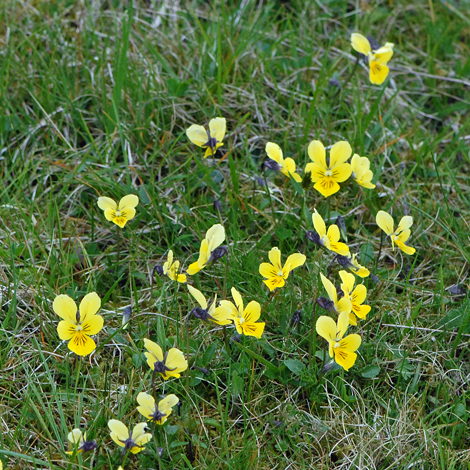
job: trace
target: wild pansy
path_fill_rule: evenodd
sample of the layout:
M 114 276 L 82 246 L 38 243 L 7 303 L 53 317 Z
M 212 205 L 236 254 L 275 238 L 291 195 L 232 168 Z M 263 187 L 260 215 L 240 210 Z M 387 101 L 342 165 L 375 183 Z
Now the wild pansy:
M 212 321 L 220 325 L 226 325 L 231 323 L 231 311 L 222 306 L 216 307 L 217 294 L 209 306 L 203 294 L 197 289 L 188 284 L 189 293 L 193 296 L 200 306 L 201 307 L 196 307 L 191 311 L 190 315 L 194 315 L 195 317 L 204 321 Z
M 69 448 L 73 449 L 64 453 L 71 455 L 75 453 L 86 452 L 92 451 L 98 447 L 95 441 L 86 441 L 86 433 L 82 433 L 81 429 L 75 428 L 68 435 L 68 440 L 70 444 Z
M 351 271 L 355 274 L 362 278 L 368 277 L 370 275 L 370 271 L 366 268 L 360 264 L 356 258 L 357 254 L 351 254 L 350 252 L 349 256 L 342 256 L 340 255 L 336 256 L 336 259 L 341 266 Z
M 352 150 L 350 144 L 345 141 L 341 141 L 334 144 L 330 151 L 330 155 L 327 159 L 325 148 L 320 141 L 312 141 L 309 145 L 308 150 L 308 154 L 312 162 L 307 164 L 305 168 L 305 173 L 310 173 L 311 180 L 315 183 L 314 188 L 321 193 L 324 197 L 328 197 L 336 193 L 340 188 L 339 183 L 346 181 L 352 173 L 351 164 L 345 162 L 351 157 Z
M 144 339 L 144 345 L 148 352 L 144 352 L 144 354 L 147 359 L 147 363 L 154 373 L 160 373 L 163 378 L 167 380 L 172 377 L 179 378 L 181 374 L 179 374 L 188 368 L 188 364 L 184 356 L 183 352 L 176 348 L 172 348 L 164 354 L 162 349 L 159 345 L 148 339 Z
M 376 188 L 376 185 L 371 182 L 373 175 L 372 171 L 370 169 L 370 160 L 366 157 L 361 157 L 356 154 L 354 154 L 351 161 L 352 174 L 351 175 L 354 180 L 361 186 L 370 189 Z
M 201 243 L 199 257 L 197 261 L 193 263 L 188 267 L 187 272 L 189 275 L 193 275 L 200 271 L 208 264 L 217 260 L 227 254 L 227 248 L 224 246 L 219 246 L 225 241 L 225 228 L 220 224 L 215 224 L 207 231 L 206 236 Z
M 393 55 L 393 50 L 394 44 L 387 42 L 383 47 L 379 47 L 376 41 L 372 38 L 369 39 L 358 33 L 353 33 L 351 36 L 351 44 L 354 50 L 365 56 L 368 60 L 370 71 L 370 83 L 379 85 L 384 82 L 389 72 L 387 64 Z
M 353 325 L 357 325 L 356 317 L 364 320 L 372 308 L 368 305 L 362 305 L 366 298 L 367 294 L 367 288 L 362 284 L 358 284 L 354 289 L 355 281 L 355 277 L 354 275 L 343 270 L 339 272 L 342 281 L 341 288 L 344 294 L 344 298 L 350 299 L 352 309 L 349 316 L 349 323 Z
M 172 412 L 172 408 L 179 402 L 178 396 L 171 394 L 163 398 L 157 405 L 154 398 L 150 395 L 144 392 L 140 392 L 137 397 L 137 401 L 139 405 L 137 409 L 146 419 L 162 426 Z
M 59 322 L 57 328 L 58 334 L 61 340 L 68 341 L 68 347 L 71 351 L 80 356 L 86 356 L 95 350 L 96 346 L 94 341 L 90 336 L 97 334 L 103 327 L 103 317 L 96 315 L 101 305 L 100 297 L 94 292 L 86 295 L 82 300 L 78 310 L 74 300 L 67 295 L 59 295 L 54 299 L 53 306 L 54 312 L 63 320 Z
M 182 283 L 186 283 L 188 277 L 184 274 L 178 274 L 179 270 L 180 262 L 177 260 L 173 261 L 173 251 L 169 249 L 167 260 L 163 265 L 163 274 L 167 275 L 171 280 L 175 281 Z
M 349 255 L 349 248 L 345 243 L 339 242 L 340 236 L 340 232 L 339 227 L 335 224 L 330 225 L 327 232 L 325 223 L 323 219 L 315 208 L 312 217 L 315 232 L 311 231 L 306 232 L 306 237 L 313 242 L 329 250 L 344 256 Z
M 231 292 L 236 305 L 227 300 L 223 300 L 219 303 L 230 312 L 235 325 L 236 329 L 239 334 L 243 334 L 247 336 L 253 336 L 259 339 L 262 335 L 265 327 L 265 322 L 257 322 L 260 316 L 261 312 L 260 304 L 256 301 L 250 301 L 245 308 L 242 297 L 236 288 L 232 287 Z
M 145 433 L 145 429 L 148 425 L 144 422 L 136 425 L 131 433 L 129 431 L 127 427 L 121 421 L 114 419 L 108 420 L 108 426 L 111 432 L 111 437 L 116 444 L 123 448 L 123 455 L 128 451 L 135 454 L 143 450 L 145 444 L 149 442 L 152 437 L 151 433 Z
M 281 263 L 281 253 L 278 247 L 273 247 L 270 251 L 268 256 L 272 264 L 266 263 L 260 263 L 259 272 L 265 279 L 263 281 L 268 287 L 271 292 L 276 288 L 281 287 L 285 285 L 285 278 L 286 280 L 292 270 L 304 264 L 306 260 L 306 256 L 302 254 L 298 253 L 293 254 L 288 257 L 284 266 Z
M 266 143 L 266 152 L 269 158 L 278 164 L 279 168 L 279 171 L 283 173 L 286 177 L 292 176 L 296 182 L 301 182 L 302 180 L 301 176 L 296 173 L 296 165 L 293 159 L 289 157 L 285 159 L 283 157 L 283 153 L 281 149 L 277 144 L 270 142 Z
M 409 238 L 411 234 L 410 228 L 413 223 L 413 218 L 410 216 L 403 216 L 395 232 L 394 230 L 394 221 L 391 215 L 382 210 L 377 213 L 376 218 L 377 225 L 390 237 L 393 248 L 395 243 L 404 253 L 411 255 L 415 253 L 416 249 L 405 244 Z
M 139 198 L 135 195 L 130 194 L 124 197 L 120 200 L 118 205 L 113 199 L 106 197 L 98 197 L 98 207 L 103 210 L 106 219 L 115 223 L 122 229 L 128 221 L 134 218 L 136 213 L 135 208 L 139 202 Z
M 343 312 L 338 317 L 337 323 L 331 318 L 327 316 L 320 316 L 316 323 L 316 330 L 319 335 L 328 341 L 329 345 L 329 356 L 335 360 L 335 362 L 346 370 L 349 370 L 355 363 L 357 356 L 355 352 L 361 344 L 361 337 L 357 334 L 351 334 L 343 338 L 349 325 L 349 313 Z
M 216 150 L 223 145 L 223 140 L 226 130 L 226 118 L 215 118 L 210 120 L 209 125 L 209 130 L 207 130 L 202 126 L 193 124 L 186 130 L 186 134 L 190 141 L 196 145 L 205 149 L 204 158 L 215 155 Z
M 352 307 L 350 299 L 344 296 L 338 299 L 338 293 L 336 288 L 332 282 L 321 273 L 320 272 L 321 280 L 330 300 L 333 304 L 335 313 L 340 314 L 345 312 L 349 315 Z

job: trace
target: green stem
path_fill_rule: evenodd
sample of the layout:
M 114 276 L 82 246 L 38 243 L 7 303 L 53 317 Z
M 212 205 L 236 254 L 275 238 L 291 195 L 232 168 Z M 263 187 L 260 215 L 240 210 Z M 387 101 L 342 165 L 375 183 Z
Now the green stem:
M 78 359 L 77 363 L 76 372 L 75 390 L 75 394 L 77 391 L 78 383 L 81 367 L 82 362 L 83 358 L 81 355 Z

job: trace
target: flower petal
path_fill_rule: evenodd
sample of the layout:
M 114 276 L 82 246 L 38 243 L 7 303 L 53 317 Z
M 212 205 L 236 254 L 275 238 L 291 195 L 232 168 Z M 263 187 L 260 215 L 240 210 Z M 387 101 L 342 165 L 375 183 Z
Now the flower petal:
M 314 185 L 314 189 L 321 193 L 324 197 L 328 197 L 334 194 L 339 191 L 340 188 L 339 184 L 330 177 L 326 177 L 321 180 L 320 180 Z
M 310 177 L 312 182 L 316 182 L 324 178 L 325 174 L 326 168 L 320 166 L 315 163 L 308 163 L 305 168 L 304 172 L 306 173 L 304 174 L 310 173 Z
M 303 265 L 304 264 L 306 260 L 306 256 L 300 253 L 295 253 L 293 254 L 292 254 L 287 258 L 284 270 L 288 269 L 288 273 L 289 272 L 298 267 Z
M 159 401 L 158 406 L 159 411 L 167 415 L 171 414 L 173 406 L 174 407 L 179 402 L 179 398 L 175 395 L 171 394 Z
M 350 251 L 348 246 L 344 243 L 340 242 L 335 242 L 337 243 L 330 242 L 330 250 L 339 254 L 342 256 L 348 256 Z
M 276 276 L 269 279 L 263 281 L 268 287 L 270 291 L 272 291 L 276 288 L 282 287 L 285 285 L 285 281 L 283 277 L 281 276 Z
M 383 83 L 387 77 L 389 72 L 389 68 L 385 65 L 377 61 L 370 61 L 370 82 L 373 84 L 379 85 Z
M 164 357 L 162 349 L 159 345 L 152 341 L 148 339 L 144 339 L 144 346 L 157 360 L 158 361 L 163 361 Z
M 83 443 L 84 440 L 83 435 L 81 430 L 77 428 L 74 429 L 68 433 L 68 439 L 71 444 L 79 444 Z
M 314 163 L 322 168 L 327 169 L 326 160 L 326 153 L 325 149 L 323 145 L 320 141 L 315 140 L 309 143 L 308 150 L 308 154 L 310 158 Z
M 399 233 L 408 229 L 412 226 L 413 222 L 413 218 L 410 216 L 404 216 L 400 221 L 400 222 L 397 228 L 396 233 L 399 234 Z
M 242 298 L 240 294 L 236 288 L 232 287 L 231 290 L 232 296 L 235 302 L 236 308 L 237 308 L 240 315 L 243 313 L 244 309 L 243 299 Z
M 348 163 L 344 163 L 335 167 L 331 170 L 332 172 L 332 178 L 338 183 L 346 181 L 351 175 L 352 171 L 352 166 Z
M 95 291 L 86 295 L 82 300 L 80 304 L 79 310 L 80 314 L 80 321 L 81 323 L 95 315 L 101 307 L 101 299 Z
M 65 320 L 58 322 L 57 329 L 58 335 L 61 340 L 66 341 L 70 340 L 74 335 L 76 330 L 76 325 Z
M 56 314 L 61 318 L 71 323 L 76 323 L 76 319 L 77 307 L 75 303 L 72 298 L 64 294 L 56 296 L 53 302 L 53 309 Z
M 266 145 L 265 149 L 268 156 L 268 157 L 276 162 L 280 165 L 282 165 L 284 159 L 283 158 L 283 154 L 282 150 L 279 145 L 276 144 L 269 141 Z
M 327 233 L 326 230 L 326 226 L 324 221 L 320 214 L 318 213 L 316 209 L 314 209 L 314 211 L 312 215 L 312 221 L 315 229 L 318 234 L 322 237 Z
M 272 265 L 268 263 L 261 263 L 259 268 L 259 272 L 263 277 L 268 278 L 277 277 L 278 275 L 278 270 Z
M 128 207 L 122 210 L 121 211 L 121 217 L 123 217 L 127 221 L 131 220 L 135 217 L 136 211 L 134 208 Z
M 341 287 L 346 296 L 350 296 L 353 291 L 355 282 L 355 277 L 353 274 L 346 272 L 348 271 L 340 270 L 339 273 L 340 277 L 343 282 L 343 283 Z
M 83 322 L 82 323 L 83 332 L 87 335 L 92 335 L 90 336 L 97 334 L 103 327 L 104 321 L 102 316 L 98 315 L 94 315 Z
M 126 441 L 129 437 L 129 432 L 127 427 L 119 420 L 112 419 L 108 421 L 108 426 L 111 432 L 111 437 L 115 443 L 122 447 L 126 446 L 123 441 Z
M 249 302 L 245 309 L 243 313 L 243 317 L 245 320 L 245 322 L 253 323 L 257 321 L 259 318 L 261 313 L 261 309 L 260 305 L 256 300 L 255 302 L 254 300 Z
M 389 43 L 387 44 L 391 44 L 392 47 L 382 47 L 375 51 L 374 52 L 374 59 L 378 61 L 383 64 L 387 64 L 387 63 L 391 58 L 393 55 L 393 44 Z
M 244 322 L 243 324 L 239 325 L 239 329 L 240 328 L 242 333 L 247 336 L 253 336 L 257 338 L 258 339 L 260 339 L 264 331 L 265 326 L 265 322 L 250 323 L 252 322 Z M 240 331 L 237 327 L 237 330 L 240 334 Z M 239 323 L 239 318 L 238 321 Z
M 190 265 L 186 271 L 188 275 L 193 275 L 200 271 L 202 269 L 199 265 L 197 261 Z
M 226 325 L 231 324 L 233 319 L 232 310 L 223 306 L 218 306 L 220 307 L 214 308 L 212 312 L 211 310 L 209 313 L 214 319 L 213 321 L 218 324 L 221 325 Z M 215 301 L 212 305 L 213 306 L 215 305 Z
M 274 268 L 278 271 L 282 271 L 281 256 L 281 252 L 278 247 L 273 247 L 269 252 L 268 256 Z
M 350 145 L 347 141 L 342 141 L 335 143 L 332 147 L 330 151 L 330 163 L 329 168 L 333 168 L 346 162 L 350 157 L 352 153 L 352 149 Z
M 336 306 L 336 308 L 339 314 L 344 313 L 342 312 L 350 313 L 352 309 L 352 304 L 350 299 L 345 297 L 342 297 L 341 299 L 337 301 Z
M 362 304 L 365 300 L 367 295 L 367 291 L 366 287 L 362 284 L 358 284 L 354 290 L 351 294 L 351 299 L 353 303 L 358 304 Z M 350 276 L 354 277 L 351 273 Z
M 68 347 L 71 351 L 80 356 L 85 356 L 90 354 L 96 349 L 96 345 L 93 339 L 88 336 L 80 331 L 76 331 L 74 335 L 70 340 L 68 344 Z
M 337 297 L 337 292 L 335 287 L 332 282 L 321 273 L 320 272 L 321 280 L 330 300 L 336 303 Z
M 109 221 L 113 221 L 116 217 L 116 209 L 107 207 L 104 212 L 104 214 L 105 218 Z
M 336 363 L 342 367 L 347 371 L 353 366 L 357 358 L 357 354 L 353 352 L 349 352 L 345 350 L 338 348 L 334 350 L 335 354 L 335 359 Z
M 231 318 L 232 320 L 236 318 L 241 316 L 241 311 L 240 313 L 238 309 L 231 301 L 223 300 L 221 301 L 220 302 L 220 306 L 226 309 L 230 310 L 231 314 Z
M 138 205 L 139 201 L 139 200 L 138 196 L 132 194 L 124 196 L 119 203 L 118 210 L 122 210 L 125 208 L 134 208 Z
M 210 255 L 214 249 L 218 247 L 224 242 L 225 238 L 225 231 L 224 227 L 220 224 L 215 224 L 208 230 L 206 234 L 206 238 L 208 245 L 208 255 Z
M 318 334 L 329 342 L 334 342 L 336 338 L 336 325 L 333 319 L 327 316 L 320 316 L 316 323 L 316 330 Z
M 350 352 L 354 352 L 360 347 L 362 340 L 359 334 L 350 334 L 344 338 L 339 342 L 339 346 L 340 348 Z
M 337 327 L 337 334 L 336 339 L 339 340 L 343 337 L 347 330 L 349 325 L 349 314 L 351 310 L 351 308 L 347 311 L 345 311 L 339 314 L 338 318 Z
M 405 254 L 412 255 L 416 252 L 416 249 L 410 246 L 406 245 L 399 240 L 396 240 L 395 242 L 396 244 Z
M 362 54 L 366 55 L 366 56 L 372 51 L 370 43 L 368 39 L 362 35 L 358 33 L 354 33 L 352 34 L 351 35 L 351 44 L 353 48 L 353 49 Z
M 209 124 L 209 128 L 211 137 L 216 139 L 216 141 L 221 143 L 223 140 L 225 135 L 226 129 L 226 120 L 227 119 L 218 117 L 219 118 L 214 118 L 210 120 Z
M 186 370 L 188 367 L 188 363 L 185 358 L 183 352 L 176 348 L 171 348 L 168 352 L 165 364 L 170 369 L 176 369 L 173 371 L 167 371 L 167 374 L 172 375 L 179 377 L 179 373 Z
M 200 147 L 202 147 L 206 145 L 209 139 L 207 132 L 205 128 L 199 125 L 194 124 L 189 127 L 186 131 L 187 136 L 191 142 Z
M 188 289 L 190 293 L 195 299 L 203 309 L 207 309 L 207 301 L 203 294 L 197 289 L 190 285 L 187 285 Z
M 392 234 L 394 230 L 394 222 L 392 216 L 386 212 L 382 210 L 377 213 L 376 218 L 376 222 L 379 227 L 388 235 Z
M 142 415 L 148 419 L 150 419 L 155 411 L 155 402 L 154 398 L 150 395 L 144 392 L 140 392 L 137 397 L 137 401 L 140 406 L 136 408 Z
M 97 203 L 99 208 L 105 211 L 105 210 L 109 208 L 115 210 L 117 210 L 117 206 L 116 202 L 112 199 L 107 197 L 99 197 Z

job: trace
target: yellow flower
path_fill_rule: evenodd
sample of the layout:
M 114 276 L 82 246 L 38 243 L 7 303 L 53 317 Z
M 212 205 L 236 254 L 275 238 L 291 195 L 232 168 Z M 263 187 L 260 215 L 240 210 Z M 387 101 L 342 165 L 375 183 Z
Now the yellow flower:
M 76 354 L 82 356 L 88 355 L 96 349 L 96 343 L 88 336 L 97 334 L 102 329 L 104 321 L 100 315 L 96 315 L 101 305 L 101 300 L 97 294 L 94 292 L 86 295 L 82 300 L 78 310 L 74 301 L 67 295 L 58 295 L 54 300 L 53 305 L 53 309 L 56 314 L 63 319 L 58 325 L 57 329 L 60 339 L 66 341 L 70 340 L 68 344 L 69 349 Z
M 415 253 L 416 249 L 405 244 L 411 234 L 410 228 L 413 223 L 413 218 L 410 216 L 403 216 L 395 232 L 394 230 L 394 222 L 392 216 L 386 212 L 381 210 L 377 213 L 376 218 L 377 225 L 389 236 L 392 242 L 392 246 L 393 248 L 395 243 L 404 253 L 411 255 Z
M 168 276 L 172 281 L 176 280 L 181 283 L 186 283 L 187 279 L 186 274 L 178 274 L 180 262 L 176 260 L 173 263 L 173 251 L 169 250 L 167 261 L 163 265 L 163 273 Z
M 316 232 L 318 235 L 318 244 L 319 244 L 329 250 L 337 253 L 343 256 L 349 255 L 349 247 L 345 243 L 339 242 L 340 236 L 340 231 L 337 225 L 335 224 L 330 225 L 327 232 L 325 223 L 323 219 L 316 209 L 314 209 L 314 213 L 312 215 L 312 219 Z
M 82 434 L 81 430 L 75 427 L 68 435 L 68 439 L 71 444 L 73 451 L 67 451 L 64 453 L 71 455 L 75 453 L 73 452 L 79 453 L 83 451 L 85 452 L 89 451 L 94 450 L 97 446 L 96 442 L 92 441 L 86 441 L 86 433 Z
M 370 83 L 380 85 L 385 81 L 389 71 L 387 64 L 393 55 L 393 51 L 394 43 L 388 43 L 376 50 L 372 50 L 371 42 L 367 38 L 357 33 L 353 33 L 351 36 L 351 45 L 356 51 L 366 56 L 368 59 L 370 70 Z
M 201 306 L 195 308 L 191 311 L 191 315 L 193 315 L 197 318 L 206 321 L 210 320 L 220 325 L 226 325 L 231 323 L 231 311 L 221 306 L 216 308 L 217 295 L 213 302 L 212 301 L 209 307 L 207 301 L 204 296 L 199 290 L 189 285 L 188 286 L 189 291 L 199 304 Z
M 326 278 L 321 272 L 320 274 L 322 283 L 324 287 L 328 294 L 329 299 L 333 302 L 335 309 L 337 314 L 346 313 L 349 315 L 352 307 L 350 299 L 346 297 L 342 297 L 342 298 L 338 300 L 338 296 L 336 288 L 331 281 Z
M 352 173 L 352 178 L 360 185 L 371 190 L 377 186 L 371 182 L 373 177 L 373 173 L 370 169 L 370 160 L 366 157 L 361 157 L 355 153 L 351 161 Z
M 179 378 L 181 374 L 179 374 L 188 368 L 188 364 L 182 352 L 176 348 L 171 348 L 168 352 L 164 354 L 160 346 L 148 339 L 144 339 L 144 344 L 148 352 L 143 352 L 147 359 L 147 363 L 152 370 L 161 374 L 164 379 L 166 380 L 172 377 Z
M 135 208 L 139 202 L 139 198 L 135 195 L 127 195 L 120 200 L 119 205 L 112 199 L 107 197 L 98 197 L 98 205 L 100 209 L 104 210 L 104 214 L 106 219 L 115 223 L 122 229 L 128 221 L 134 218 L 136 213 Z
M 300 253 L 296 253 L 289 256 L 284 266 L 281 263 L 281 253 L 278 247 L 273 247 L 270 251 L 268 256 L 272 264 L 266 263 L 260 263 L 259 272 L 264 278 L 268 278 L 262 281 L 267 285 L 270 291 L 272 291 L 276 288 L 281 287 L 285 285 L 285 278 L 286 280 L 292 270 L 304 264 L 306 260 L 306 256 Z
M 136 409 L 146 418 L 151 421 L 160 425 L 164 424 L 164 423 L 172 412 L 172 407 L 176 405 L 179 401 L 178 397 L 172 393 L 159 401 L 158 406 L 156 403 L 154 398 L 150 395 L 144 392 L 140 392 L 137 397 L 137 400 L 140 406 Z
M 247 336 L 253 336 L 259 339 L 262 335 L 265 327 L 265 322 L 257 322 L 261 313 L 261 308 L 259 303 L 255 301 L 252 301 L 244 308 L 243 300 L 239 292 L 233 286 L 231 290 L 235 305 L 231 301 L 223 300 L 219 303 L 230 312 L 235 325 L 236 329 L 239 334 L 243 334 Z
M 111 432 L 111 437 L 116 444 L 123 448 L 123 453 L 129 451 L 134 454 L 140 452 L 143 448 L 145 444 L 149 442 L 153 435 L 144 432 L 147 425 L 145 422 L 137 424 L 130 434 L 127 427 L 119 420 L 112 419 L 108 421 L 108 426 Z
M 370 275 L 370 271 L 366 268 L 360 264 L 356 258 L 356 253 L 348 256 L 337 256 L 336 259 L 340 265 L 347 269 L 351 270 L 352 272 L 362 278 L 368 277 Z
M 367 294 L 367 288 L 362 284 L 357 285 L 354 289 L 355 281 L 355 277 L 354 275 L 342 270 L 339 274 L 343 282 L 341 286 L 345 298 L 349 299 L 352 305 L 352 309 L 349 315 L 349 323 L 353 325 L 357 325 L 356 317 L 364 320 L 372 308 L 368 305 L 362 305 L 366 298 Z
M 226 118 L 215 118 L 210 120 L 209 125 L 209 132 L 203 126 L 197 125 L 191 125 L 186 131 L 187 136 L 191 142 L 198 146 L 206 149 L 204 156 L 204 159 L 211 155 L 215 155 L 216 150 L 223 145 L 223 140 L 226 130 Z
M 219 246 L 225 241 L 225 228 L 220 224 L 215 224 L 207 231 L 205 239 L 203 239 L 201 243 L 199 257 L 197 261 L 188 267 L 187 272 L 190 275 L 194 275 L 205 267 L 209 262 L 214 261 L 224 255 L 218 254 L 217 249 L 223 249 Z M 223 253 L 226 254 L 226 248 Z
M 349 370 L 355 363 L 357 356 L 355 352 L 361 344 L 361 337 L 357 334 L 351 334 L 344 338 L 343 337 L 347 330 L 349 323 L 349 314 L 344 312 L 339 315 L 337 325 L 333 319 L 327 316 L 320 316 L 316 323 L 316 330 L 319 335 L 328 341 L 329 345 L 329 356 L 335 360 L 335 362 L 346 370 Z
M 350 163 L 345 163 L 351 155 L 352 151 L 350 144 L 345 141 L 340 141 L 333 145 L 330 151 L 330 157 L 327 159 L 324 145 L 319 141 L 312 141 L 309 145 L 308 150 L 308 154 L 313 163 L 306 164 L 305 173 L 311 173 L 311 180 L 315 183 L 314 188 L 321 193 L 325 198 L 337 192 L 340 188 L 339 183 L 343 182 L 348 179 L 352 171 Z
M 276 144 L 269 141 L 266 145 L 266 151 L 269 158 L 274 161 L 278 164 L 280 168 L 279 170 L 286 176 L 292 176 L 296 182 L 300 182 L 303 180 L 299 174 L 295 173 L 296 169 L 296 164 L 292 158 L 288 158 L 284 159 L 282 149 Z

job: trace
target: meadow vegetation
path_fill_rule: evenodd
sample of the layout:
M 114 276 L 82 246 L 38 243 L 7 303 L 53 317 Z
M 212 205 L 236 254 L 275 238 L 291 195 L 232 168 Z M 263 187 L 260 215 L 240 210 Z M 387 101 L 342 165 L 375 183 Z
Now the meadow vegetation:
M 470 301 L 468 297 L 470 130 L 470 10 L 464 1 L 408 1 L 278 0 L 202 1 L 152 0 L 31 1 L 4 0 L 0 8 L 0 460 L 7 469 L 275 469 L 470 469 L 469 392 Z M 364 270 L 352 265 L 354 254 Z

